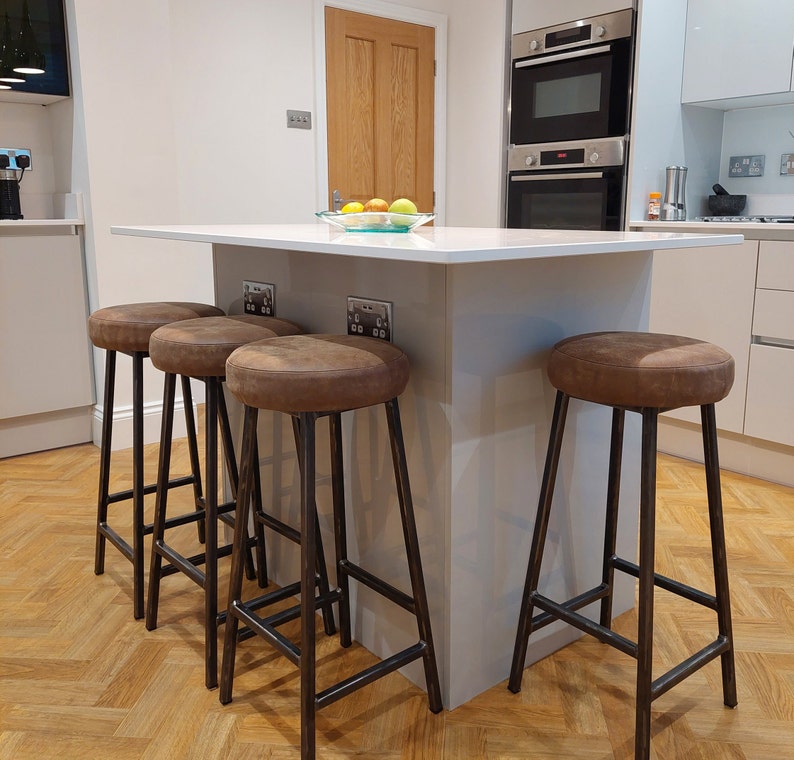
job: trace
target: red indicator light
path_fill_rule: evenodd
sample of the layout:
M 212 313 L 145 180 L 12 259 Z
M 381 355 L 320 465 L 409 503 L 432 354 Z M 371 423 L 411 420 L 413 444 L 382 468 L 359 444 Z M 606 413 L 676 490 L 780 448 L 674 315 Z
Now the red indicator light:
M 568 157 L 568 156 L 567 152 L 558 152 L 557 154 L 557 158 L 562 159 L 564 159 Z

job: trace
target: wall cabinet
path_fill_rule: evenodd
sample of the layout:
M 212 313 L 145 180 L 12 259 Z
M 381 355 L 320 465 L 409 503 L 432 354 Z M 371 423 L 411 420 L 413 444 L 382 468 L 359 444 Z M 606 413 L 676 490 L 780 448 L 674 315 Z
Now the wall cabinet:
M 794 332 L 794 242 L 760 241 L 755 310 L 753 321 L 753 344 L 751 348 L 744 434 L 790 446 L 794 446 Z
M 92 440 L 91 423 L 94 390 L 90 345 L 87 333 L 87 309 L 81 241 L 77 234 L 40 234 L 8 235 L 0 228 L 0 350 L 0 370 L 0 457 Z
M 736 378 L 729 396 L 717 405 L 716 415 L 718 428 L 737 433 L 743 432 L 746 389 L 758 249 L 758 241 L 746 241 L 739 245 L 678 250 L 654 254 L 650 320 L 650 329 L 655 332 L 678 334 L 709 341 L 722 347 L 735 358 Z M 701 422 L 698 408 L 683 408 L 666 413 L 670 417 L 691 422 Z
M 766 0 L 762 3 L 727 3 L 723 0 L 689 0 L 688 5 L 682 96 L 682 103 L 694 103 L 752 96 L 766 96 L 772 98 L 769 102 L 792 102 L 792 74 L 794 66 L 794 4 L 789 0 Z

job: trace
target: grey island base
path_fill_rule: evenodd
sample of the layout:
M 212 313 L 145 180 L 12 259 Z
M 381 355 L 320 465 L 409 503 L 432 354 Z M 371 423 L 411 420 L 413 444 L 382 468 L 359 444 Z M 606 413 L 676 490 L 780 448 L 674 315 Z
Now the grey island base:
M 544 369 L 550 347 L 571 334 L 602 330 L 647 330 L 653 251 L 741 243 L 742 235 L 521 230 L 427 227 L 411 233 L 343 233 L 319 224 L 203 226 L 113 227 L 116 234 L 211 243 L 217 305 L 232 313 L 243 313 L 243 280 L 276 284 L 277 316 L 298 321 L 307 331 L 343 333 L 347 330 L 347 296 L 361 296 L 393 303 L 393 339 L 411 358 L 411 380 L 400 401 L 445 707 L 453 709 L 508 676 L 554 397 Z M 605 509 L 610 410 L 572 401 L 540 589 L 551 598 L 568 598 L 592 586 L 600 577 L 600 533 Z M 352 559 L 403 589 L 409 589 L 386 434 L 379 417 L 366 410 L 346 415 L 344 425 Z M 266 417 L 261 424 L 263 492 L 279 494 L 281 515 L 297 524 L 300 482 L 289 420 Z M 363 588 L 353 590 L 354 638 L 383 658 L 416 640 L 412 619 Z M 618 553 L 635 557 L 639 482 L 639 421 L 628 415 Z M 531 637 L 527 665 L 575 639 L 579 633 L 558 623 Z M 269 546 L 274 581 L 281 583 L 298 578 L 298 558 L 294 547 Z M 318 506 L 322 525 L 329 529 L 332 511 L 326 446 L 318 446 Z M 634 581 L 624 578 L 616 591 L 615 615 L 632 607 Z M 424 687 L 420 664 L 404 669 L 407 677 Z

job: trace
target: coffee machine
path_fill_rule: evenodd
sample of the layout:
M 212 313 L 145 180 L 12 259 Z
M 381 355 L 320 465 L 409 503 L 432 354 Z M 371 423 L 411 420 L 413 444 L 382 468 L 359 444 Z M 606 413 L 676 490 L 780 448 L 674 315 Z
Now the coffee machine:
M 30 158 L 25 155 L 16 156 L 16 164 L 21 172 L 17 177 L 17 169 L 10 169 L 10 156 L 0 153 L 0 219 L 24 219 L 21 210 L 19 187 L 24 172 L 30 165 Z

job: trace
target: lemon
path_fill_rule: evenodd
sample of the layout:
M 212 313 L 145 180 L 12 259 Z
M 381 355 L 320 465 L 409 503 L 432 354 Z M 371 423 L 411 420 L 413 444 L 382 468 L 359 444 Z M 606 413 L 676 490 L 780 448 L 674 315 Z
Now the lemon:
M 357 201 L 351 201 L 343 206 L 341 209 L 341 213 L 359 213 L 364 211 L 364 207 L 363 204 Z

